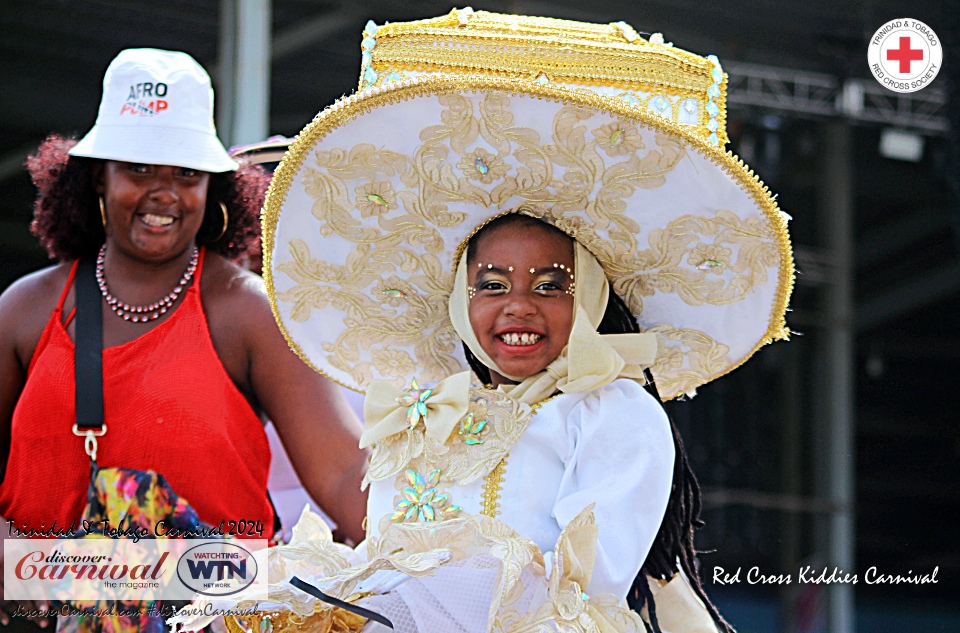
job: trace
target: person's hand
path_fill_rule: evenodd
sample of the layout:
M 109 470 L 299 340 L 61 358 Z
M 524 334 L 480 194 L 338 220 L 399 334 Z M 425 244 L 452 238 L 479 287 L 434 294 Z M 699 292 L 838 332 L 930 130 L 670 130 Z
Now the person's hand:
M 53 618 L 47 615 L 51 605 L 46 601 L 21 601 L 7 600 L 5 596 L 3 575 L 4 563 L 4 553 L 0 547 L 0 624 L 8 626 L 15 614 L 22 614 L 26 619 L 35 623 L 41 628 L 47 628 L 52 624 Z

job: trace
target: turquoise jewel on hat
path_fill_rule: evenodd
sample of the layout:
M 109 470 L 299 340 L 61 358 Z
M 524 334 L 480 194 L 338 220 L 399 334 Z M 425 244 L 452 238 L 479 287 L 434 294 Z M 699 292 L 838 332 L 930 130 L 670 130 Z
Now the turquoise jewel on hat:
M 365 70 L 363 75 L 365 83 L 369 86 L 375 84 L 378 77 L 378 73 L 374 70 L 372 66 L 368 66 Z
M 716 133 L 712 133 L 708 136 L 707 141 L 710 143 L 714 145 L 719 145 L 719 138 L 717 134 Z
M 273 633 L 274 627 L 271 616 L 267 615 L 261 620 L 259 628 L 261 633 Z
M 368 35 L 372 36 L 376 36 L 378 29 L 377 25 L 371 20 L 368 20 L 364 28 L 364 30 Z
M 707 94 L 711 97 L 716 98 L 720 96 L 720 89 L 718 84 L 712 84 L 707 90 Z
M 368 51 L 364 51 L 361 56 L 361 65 L 364 67 L 369 66 L 372 62 L 372 56 Z
M 361 43 L 361 47 L 363 51 L 370 51 L 374 49 L 376 44 L 376 40 L 372 37 L 364 37 Z
M 383 83 L 389 83 L 399 81 L 403 78 L 401 76 L 397 71 L 392 71 L 383 77 Z
M 622 94 L 619 98 L 624 101 L 632 105 L 637 106 L 641 104 L 639 98 L 632 94 L 626 93 L 628 94 Z
M 714 82 L 720 84 L 723 80 L 723 73 L 719 67 L 715 67 L 711 72 L 711 76 Z
M 713 100 L 710 100 L 706 106 L 706 110 L 708 114 L 712 117 L 717 117 L 719 113 L 719 108 Z

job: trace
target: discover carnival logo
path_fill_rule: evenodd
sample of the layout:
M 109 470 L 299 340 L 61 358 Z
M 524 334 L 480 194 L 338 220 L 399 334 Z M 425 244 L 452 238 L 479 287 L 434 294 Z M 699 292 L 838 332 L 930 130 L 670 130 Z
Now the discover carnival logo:
M 215 597 L 227 596 L 241 592 L 252 600 L 266 598 L 270 551 L 265 540 L 245 540 L 241 543 L 218 539 L 141 539 L 136 541 L 132 538 L 22 539 L 4 539 L 3 593 L 6 600 L 26 600 L 93 601 L 191 600 L 198 594 Z
M 934 31 L 924 23 L 917 20 L 904 18 L 889 21 L 878 29 L 870 41 L 868 49 L 868 61 L 872 75 L 885 87 L 892 91 L 903 93 L 915 92 L 924 88 L 932 82 L 938 73 L 942 64 L 943 53 L 942 44 Z

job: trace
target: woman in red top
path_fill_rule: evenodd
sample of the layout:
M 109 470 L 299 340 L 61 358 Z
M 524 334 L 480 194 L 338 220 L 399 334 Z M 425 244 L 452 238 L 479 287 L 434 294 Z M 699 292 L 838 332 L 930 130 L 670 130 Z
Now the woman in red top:
M 0 514 L 20 531 L 66 529 L 81 517 L 91 468 L 82 437 L 74 436 L 74 279 L 78 258 L 98 256 L 103 306 L 104 437 L 99 439 L 99 466 L 158 471 L 195 510 L 202 522 L 261 521 L 267 538 L 272 532 L 273 514 L 265 492 L 270 456 L 259 413 L 272 419 L 308 492 L 338 524 L 344 537 L 361 540 L 365 501 L 359 490 L 367 459 L 357 447 L 361 427 L 333 384 L 306 366 L 288 347 L 273 318 L 261 279 L 231 262 L 256 241 L 258 215 L 267 178 L 258 167 L 237 168 L 216 137 L 212 121 L 213 94 L 207 73 L 184 53 L 141 49 L 122 52 L 108 67 L 97 125 L 78 144 L 52 135 L 27 164 L 39 189 L 33 230 L 57 264 L 17 280 L 0 298 Z M 0 622 L 7 624 L 10 605 L 2 605 Z

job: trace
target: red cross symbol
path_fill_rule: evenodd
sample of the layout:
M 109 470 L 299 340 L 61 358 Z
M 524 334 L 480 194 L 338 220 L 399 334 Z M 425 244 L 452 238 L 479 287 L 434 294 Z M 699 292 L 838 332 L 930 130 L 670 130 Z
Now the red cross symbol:
M 924 57 L 923 49 L 910 49 L 910 36 L 901 36 L 899 39 L 899 49 L 888 49 L 886 58 L 890 61 L 899 61 L 899 73 L 908 74 L 910 70 L 911 61 L 922 61 Z

